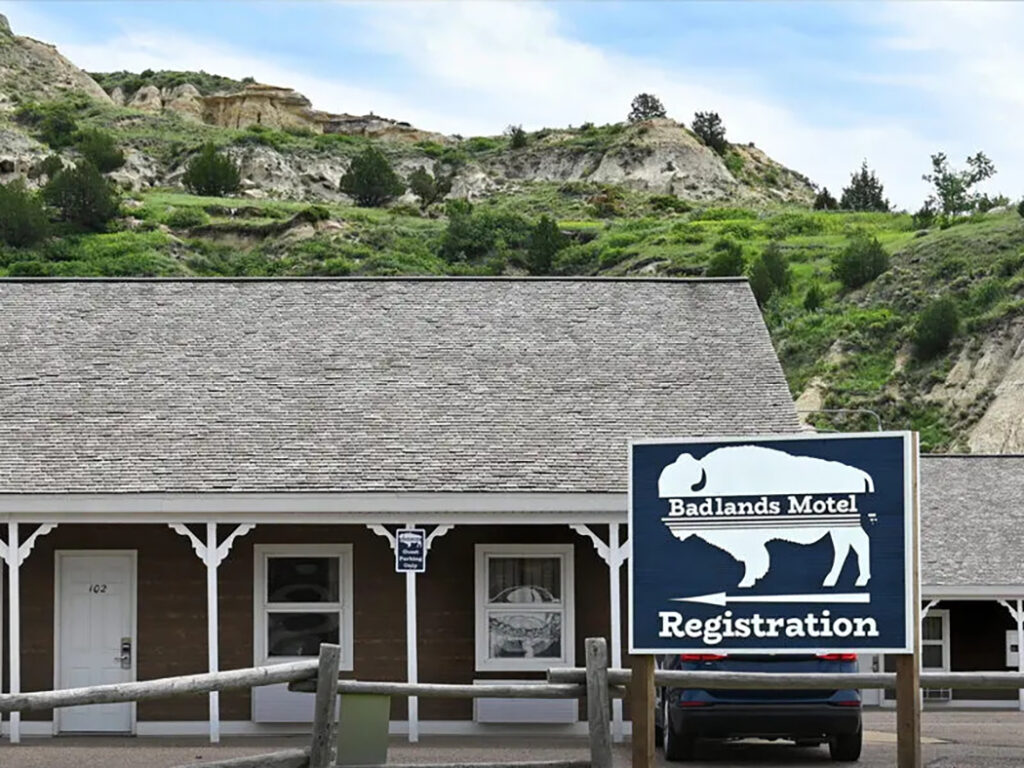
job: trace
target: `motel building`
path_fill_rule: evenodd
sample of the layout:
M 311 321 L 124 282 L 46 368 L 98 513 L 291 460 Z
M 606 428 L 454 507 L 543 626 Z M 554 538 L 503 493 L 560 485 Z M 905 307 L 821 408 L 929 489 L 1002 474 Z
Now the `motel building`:
M 627 442 L 631 439 L 798 433 L 801 428 L 782 371 L 748 285 L 743 279 L 685 280 L 407 278 L 258 280 L 0 280 L 0 592 L 3 596 L 2 691 L 19 692 L 158 678 L 315 657 L 322 641 L 341 645 L 343 675 L 354 679 L 459 683 L 541 679 L 548 667 L 582 665 L 585 637 L 609 637 L 612 666 L 624 665 L 627 541 Z M 1022 530 L 1003 511 L 1021 509 L 1023 458 L 955 458 L 923 459 L 924 664 L 951 669 L 1008 669 L 1010 630 L 1018 630 L 1024 586 Z M 63 734 L 201 735 L 279 733 L 308 728 L 314 698 L 279 685 L 249 691 L 13 715 L 1 724 L 8 739 Z M 456 734 L 528 728 L 585 733 L 585 707 L 562 700 L 422 700 L 393 699 L 391 732 Z M 413 526 L 426 530 L 426 572 L 396 573 L 398 531 Z M 927 699 L 937 706 L 977 704 L 965 691 Z M 617 702 L 612 727 L 619 739 L 628 726 Z M 985 704 L 1016 705 L 1012 690 Z

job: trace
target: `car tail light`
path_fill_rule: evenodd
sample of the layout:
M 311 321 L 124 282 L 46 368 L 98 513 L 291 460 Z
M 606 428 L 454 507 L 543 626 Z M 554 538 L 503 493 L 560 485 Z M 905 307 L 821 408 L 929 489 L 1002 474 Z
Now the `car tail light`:
M 680 654 L 680 660 L 685 662 L 708 661 L 714 661 L 726 658 L 726 655 L 722 654 Z
M 862 703 L 858 700 L 840 700 L 842 701 L 832 702 L 832 704 L 836 706 L 853 707 L 859 707 Z
M 831 654 L 818 654 L 819 659 L 830 661 L 857 661 L 857 655 L 850 653 L 833 653 Z
M 697 707 L 708 706 L 709 702 L 697 700 L 681 700 L 678 702 L 678 706 L 683 707 Z

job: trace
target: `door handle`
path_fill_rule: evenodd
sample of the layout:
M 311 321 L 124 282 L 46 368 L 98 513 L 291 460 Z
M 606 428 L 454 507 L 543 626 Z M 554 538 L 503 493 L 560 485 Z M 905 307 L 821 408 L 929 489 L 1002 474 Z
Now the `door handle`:
M 131 669 L 132 663 L 132 642 L 130 637 L 125 637 L 121 639 L 121 644 L 120 646 L 121 652 L 120 656 L 114 658 L 114 662 L 120 662 L 121 668 L 126 670 Z

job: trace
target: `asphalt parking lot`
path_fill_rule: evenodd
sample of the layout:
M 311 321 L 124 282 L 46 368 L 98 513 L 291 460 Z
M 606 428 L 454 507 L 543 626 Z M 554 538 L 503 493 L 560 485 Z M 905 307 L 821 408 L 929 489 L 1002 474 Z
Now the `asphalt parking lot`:
M 16 747 L 0 741 L 0 768 L 166 768 L 183 765 L 199 765 L 214 760 L 303 746 L 307 738 L 291 737 L 229 738 L 214 748 L 200 739 L 168 738 L 74 738 L 28 739 Z M 925 765 L 935 768 L 1019 768 L 1024 765 L 1024 713 L 976 711 L 926 713 L 923 725 Z M 452 763 L 482 761 L 550 760 L 586 757 L 585 739 L 496 735 L 492 737 L 425 737 L 419 745 L 409 745 L 399 736 L 393 740 L 388 759 L 393 762 L 422 763 Z M 729 768 L 733 766 L 771 766 L 779 768 L 831 764 L 826 748 L 801 748 L 779 743 L 740 742 L 704 745 L 695 765 L 707 768 Z M 889 768 L 895 764 L 895 715 L 890 712 L 865 713 L 865 747 L 859 766 L 866 768 Z M 629 744 L 617 747 L 616 766 L 630 765 Z

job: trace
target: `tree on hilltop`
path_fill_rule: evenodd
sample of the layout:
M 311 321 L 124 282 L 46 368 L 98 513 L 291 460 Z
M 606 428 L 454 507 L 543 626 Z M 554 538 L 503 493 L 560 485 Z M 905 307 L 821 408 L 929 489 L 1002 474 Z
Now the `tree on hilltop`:
M 424 167 L 416 168 L 409 177 L 409 188 L 420 200 L 421 207 L 424 211 L 432 204 L 442 199 L 450 192 L 452 185 L 452 177 L 443 173 L 440 164 L 435 163 L 432 176 Z
M 933 172 L 921 177 L 934 186 L 935 193 L 932 199 L 940 205 L 943 213 L 948 216 L 963 213 L 973 209 L 982 197 L 970 191 L 972 187 L 995 174 L 996 170 L 990 159 L 981 151 L 975 155 L 967 158 L 967 169 L 959 171 L 950 168 L 945 153 L 937 153 L 931 156 Z
M 340 181 L 339 190 L 354 199 L 358 205 L 369 207 L 381 207 L 403 193 L 406 188 L 393 169 L 387 158 L 377 149 L 371 146 L 353 159 L 349 168 Z
M 724 155 L 728 148 L 728 143 L 725 139 L 725 128 L 718 114 L 714 112 L 696 112 L 691 128 L 704 144 L 720 155 Z
M 631 110 L 628 117 L 628 122 L 633 123 L 639 122 L 655 118 L 666 118 L 666 112 L 662 103 L 654 94 L 642 93 L 635 96 L 631 103 Z
M 884 196 L 884 188 L 873 171 L 869 169 L 865 159 L 859 171 L 851 175 L 850 185 L 843 189 L 839 208 L 852 211 L 872 211 L 887 212 L 891 209 L 889 202 Z
M 839 203 L 825 186 L 816 196 L 813 205 L 814 210 L 835 210 L 839 208 Z

